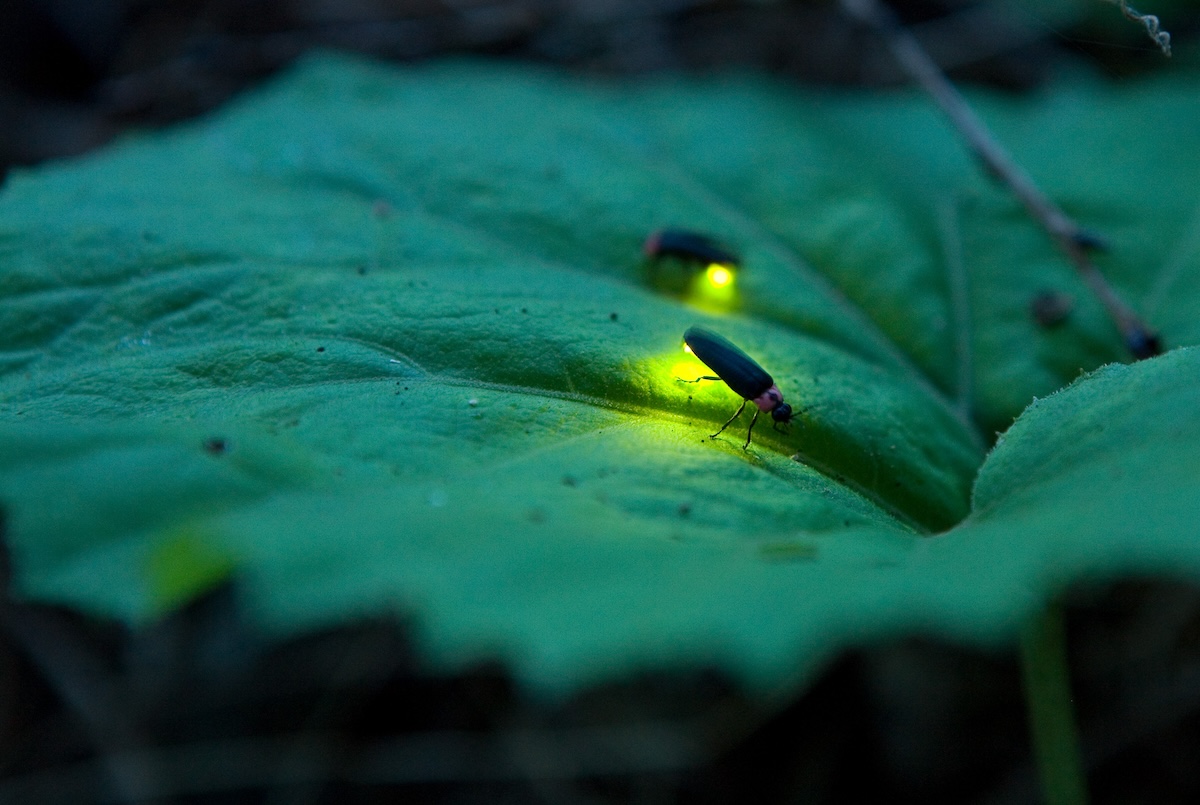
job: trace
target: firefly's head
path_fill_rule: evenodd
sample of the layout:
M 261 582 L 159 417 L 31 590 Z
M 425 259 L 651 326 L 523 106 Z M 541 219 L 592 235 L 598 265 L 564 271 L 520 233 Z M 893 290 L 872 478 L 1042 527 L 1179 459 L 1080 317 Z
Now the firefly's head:
M 770 412 L 772 419 L 777 423 L 789 423 L 793 415 L 791 406 L 788 403 L 780 401 Z

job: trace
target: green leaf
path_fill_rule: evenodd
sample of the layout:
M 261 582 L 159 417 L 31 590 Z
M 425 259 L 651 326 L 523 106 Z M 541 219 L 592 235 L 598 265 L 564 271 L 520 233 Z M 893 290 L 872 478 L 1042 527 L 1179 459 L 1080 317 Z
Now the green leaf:
M 563 690 L 644 667 L 716 662 L 758 685 L 800 678 L 845 644 L 921 629 L 978 642 L 1014 639 L 1018 622 L 1070 581 L 1147 570 L 1200 571 L 1185 528 L 1195 467 L 1181 439 L 1196 426 L 1194 354 L 1186 349 L 1137 367 L 1109 367 L 1028 410 L 984 462 L 986 443 L 1033 399 L 1120 355 L 1120 340 L 1052 246 L 1003 192 L 987 184 L 922 99 L 803 94 L 756 78 L 669 82 L 622 90 L 524 70 L 460 64 L 401 71 L 323 56 L 203 123 L 129 141 L 82 161 L 12 175 L 0 200 L 0 327 L 0 486 L 21 594 L 145 622 L 234 573 L 256 624 L 279 636 L 391 608 L 414 615 L 428 660 L 450 666 L 497 654 L 542 691 Z M 1195 153 L 1200 92 L 1167 78 L 1128 92 L 1076 83 L 1024 104 L 984 101 L 985 112 L 1065 204 L 1115 241 L 1105 267 L 1175 345 L 1197 340 L 1191 310 L 1200 246 Z M 741 450 L 745 420 L 708 439 L 741 402 L 723 383 L 682 384 L 709 371 L 679 350 L 683 329 L 698 322 L 721 332 L 763 363 L 799 413 L 787 435 L 759 423 L 751 449 Z M 639 253 L 648 232 L 671 223 L 714 234 L 744 256 L 732 295 L 665 285 Z M 1041 331 L 1028 317 L 1028 300 L 1045 285 L 1074 294 L 1077 305 L 1062 328 Z M 1141 417 L 1171 414 L 1176 428 L 1139 428 Z

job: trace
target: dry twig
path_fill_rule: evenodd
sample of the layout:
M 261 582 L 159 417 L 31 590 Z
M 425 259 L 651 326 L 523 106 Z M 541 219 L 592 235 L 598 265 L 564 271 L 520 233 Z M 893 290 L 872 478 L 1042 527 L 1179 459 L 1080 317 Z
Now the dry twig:
M 1082 227 L 1041 191 L 1034 181 L 993 136 L 986 126 L 913 35 L 901 26 L 891 9 L 878 0 L 838 0 L 847 14 L 877 31 L 903 69 L 928 92 L 954 125 L 974 153 L 1017 197 L 1029 212 L 1053 238 L 1069 258 L 1093 293 L 1103 305 L 1121 333 L 1128 349 L 1137 360 L 1161 353 L 1160 339 L 1117 294 L 1090 259 L 1090 252 L 1103 248 L 1103 242 L 1098 236 Z

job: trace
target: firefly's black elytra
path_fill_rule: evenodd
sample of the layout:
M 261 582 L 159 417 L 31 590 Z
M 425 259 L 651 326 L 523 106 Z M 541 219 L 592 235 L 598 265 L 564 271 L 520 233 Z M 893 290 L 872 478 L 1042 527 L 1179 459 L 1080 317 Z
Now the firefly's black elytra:
M 744 399 L 737 412 L 710 438 L 715 438 L 739 417 L 749 401 L 757 406 L 743 448 L 747 449 L 751 441 L 753 428 L 760 412 L 769 412 L 774 421 L 773 425 L 777 430 L 780 423 L 789 423 L 793 416 L 791 406 L 784 401 L 781 392 L 770 375 L 743 351 L 723 337 L 701 327 L 693 326 L 684 333 L 684 340 L 691 352 L 718 375 L 717 377 L 701 377 L 689 382 L 697 382 L 702 379 L 721 380 Z
M 729 266 L 737 266 L 740 261 L 738 256 L 705 235 L 682 229 L 666 228 L 652 233 L 645 242 L 644 251 L 649 258 L 656 260 L 663 257 L 671 257 L 708 264 L 714 263 Z

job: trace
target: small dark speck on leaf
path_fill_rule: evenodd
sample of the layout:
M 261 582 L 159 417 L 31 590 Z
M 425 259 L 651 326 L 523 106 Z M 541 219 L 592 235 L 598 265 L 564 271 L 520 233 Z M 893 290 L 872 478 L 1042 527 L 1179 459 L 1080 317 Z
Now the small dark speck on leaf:
M 534 508 L 529 510 L 528 514 L 528 518 L 531 522 L 540 524 L 544 522 L 546 518 L 545 513 L 540 509 Z
M 685 518 L 689 516 L 692 509 L 692 505 L 688 502 L 683 502 L 678 507 L 678 513 L 681 518 Z
M 229 451 L 229 444 L 226 439 L 219 437 L 213 437 L 206 440 L 203 445 L 205 451 L 213 455 L 222 455 Z
M 523 314 L 527 314 L 528 313 L 528 309 L 523 307 L 520 312 Z
M 1074 306 L 1074 299 L 1071 295 L 1053 290 L 1041 290 L 1031 300 L 1029 306 L 1030 315 L 1038 325 L 1044 328 L 1051 328 L 1060 325 L 1067 320 Z
M 367 268 L 364 264 L 357 267 L 357 273 L 360 275 L 365 275 L 367 272 Z
M 612 312 L 609 317 L 611 321 L 617 322 L 618 318 L 618 313 L 614 312 Z
M 322 353 L 325 351 L 325 347 L 321 346 L 316 349 L 317 353 Z
M 573 488 L 577 486 L 577 480 L 572 476 L 568 475 L 564 475 L 561 480 L 562 484 L 565 486 Z

